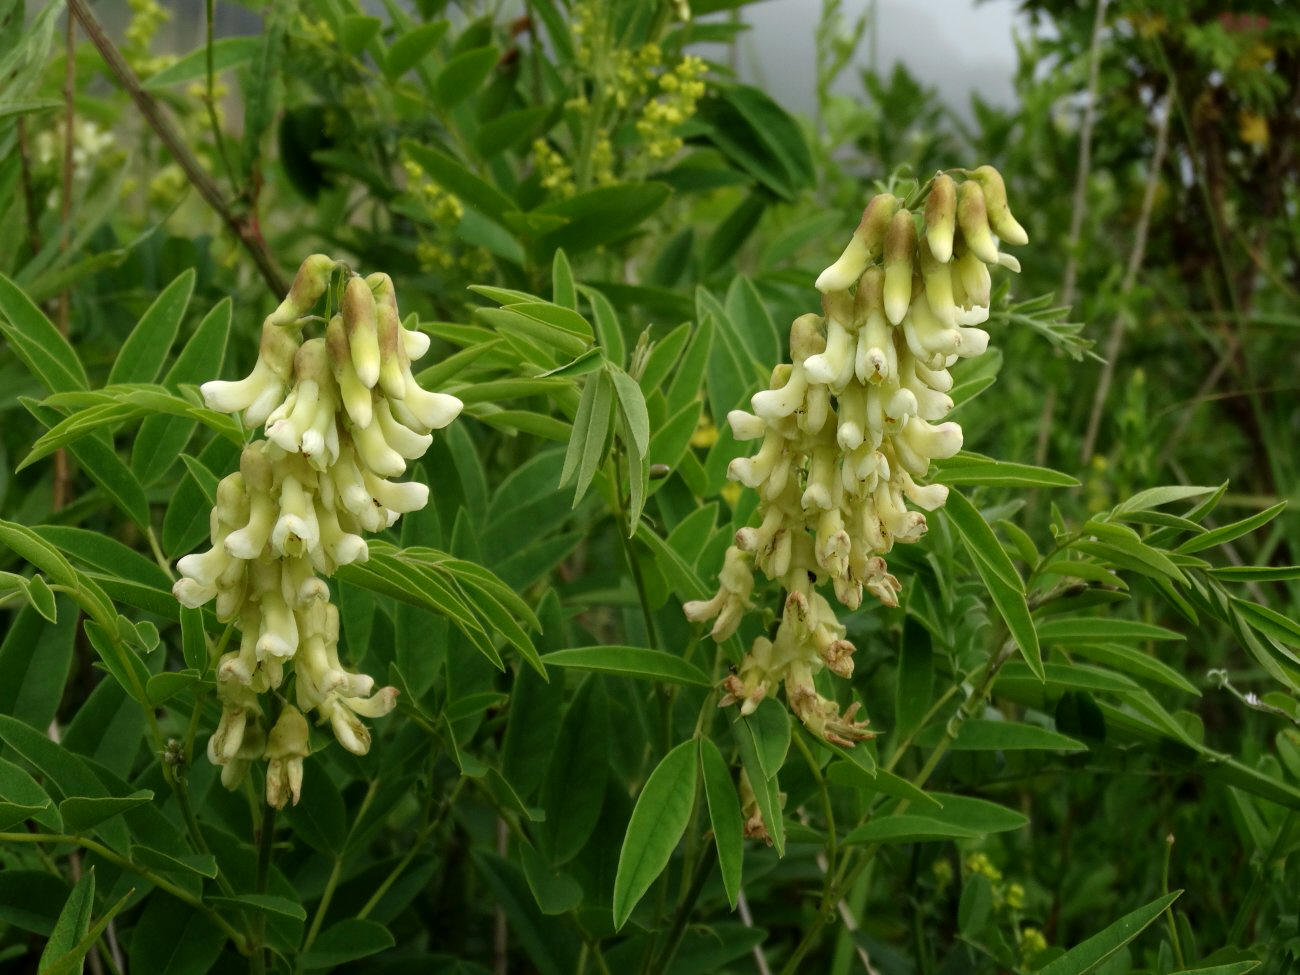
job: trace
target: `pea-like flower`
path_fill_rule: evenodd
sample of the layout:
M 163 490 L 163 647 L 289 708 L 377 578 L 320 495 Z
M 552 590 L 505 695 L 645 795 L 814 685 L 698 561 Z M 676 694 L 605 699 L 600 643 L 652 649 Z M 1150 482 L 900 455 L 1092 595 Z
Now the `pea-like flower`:
M 206 382 L 201 390 L 210 408 L 240 415 L 250 428 L 265 424 L 265 438 L 251 441 L 241 453 L 239 469 L 220 480 L 210 522 L 211 548 L 180 559 L 174 595 L 191 609 L 213 600 L 219 620 L 237 625 L 240 643 L 217 662 L 218 691 L 223 705 L 221 722 L 207 745 L 210 759 L 223 767 L 222 781 L 233 789 L 256 758 L 267 759 L 267 802 L 278 807 L 298 799 L 308 747 L 304 714 L 313 712 L 347 750 L 362 756 L 372 739 L 361 718 L 379 718 L 394 709 L 397 693 L 392 687 L 375 689 L 372 678 L 346 669 L 339 657 L 339 616 L 324 578 L 342 566 L 369 558 L 363 531 L 380 531 L 429 502 L 428 485 L 395 480 L 432 445 L 432 431 L 449 425 L 463 407 L 457 397 L 422 389 L 410 366 L 430 349 L 428 336 L 402 325 L 392 280 L 382 272 L 362 278 L 323 254 L 305 259 L 287 296 L 264 321 L 258 361 L 244 380 Z M 262 725 L 261 695 L 280 688 L 291 669 L 296 705 L 284 705 L 268 737 Z M 344 275 L 340 308 L 324 318 L 310 315 L 338 271 Z M 314 320 L 328 323 L 318 337 L 303 336 Z
M 985 352 L 990 336 L 977 326 L 988 320 L 992 265 L 1019 270 L 1018 261 L 1000 252 L 998 243 L 1025 244 L 1028 236 L 1010 213 L 1001 176 L 989 165 L 969 172 L 938 173 L 928 186 L 921 218 L 890 193 L 872 198 L 842 255 L 817 278 L 823 312 L 797 317 L 790 329 L 790 361 L 774 367 L 768 388 L 753 395 L 750 412 L 735 410 L 727 417 L 736 440 L 759 442 L 757 452 L 731 462 L 727 476 L 758 493 L 756 523 L 740 529 L 726 555 L 716 596 L 684 605 L 685 615 L 694 622 L 715 621 L 711 635 L 721 642 L 737 632 L 755 586 L 751 564 L 786 591 L 784 606 L 773 636 L 759 635 L 736 671 L 724 680 L 723 706 L 736 703 L 746 715 L 783 685 L 789 707 L 812 733 L 845 747 L 871 735 L 854 702 L 845 710 L 818 691 L 813 679 L 823 668 L 850 677 L 854 648 L 819 587 L 829 582 L 839 602 L 853 611 L 868 592 L 886 606 L 897 606 L 901 585 L 884 560 L 895 544 L 918 541 L 927 529 L 925 514 L 945 504 L 947 487 L 923 483 L 933 461 L 952 457 L 962 448 L 962 427 L 944 419 L 953 407 L 951 365 Z

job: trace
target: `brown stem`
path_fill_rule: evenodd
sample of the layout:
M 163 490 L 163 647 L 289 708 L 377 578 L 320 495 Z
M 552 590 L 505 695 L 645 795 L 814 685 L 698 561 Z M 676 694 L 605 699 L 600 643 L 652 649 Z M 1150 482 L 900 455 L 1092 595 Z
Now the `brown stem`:
M 68 0 L 69 10 L 80 23 L 118 83 L 126 90 L 149 125 L 172 154 L 190 182 L 248 252 L 265 282 L 277 297 L 287 293 L 288 285 L 278 269 L 261 233 L 255 215 L 238 216 L 225 199 L 221 191 L 183 140 L 165 111 L 142 86 L 141 82 L 90 10 L 85 0 Z
M 1140 212 L 1134 233 L 1134 240 L 1120 291 L 1121 300 L 1131 292 L 1144 257 L 1151 216 L 1168 145 L 1169 122 L 1173 113 L 1172 92 L 1166 98 L 1159 120 L 1156 142 Z M 1093 457 L 1101 416 L 1109 392 L 1124 336 L 1123 315 L 1117 314 L 1112 323 L 1103 354 L 1105 360 L 1095 393 L 1081 454 L 1081 463 L 1085 468 Z

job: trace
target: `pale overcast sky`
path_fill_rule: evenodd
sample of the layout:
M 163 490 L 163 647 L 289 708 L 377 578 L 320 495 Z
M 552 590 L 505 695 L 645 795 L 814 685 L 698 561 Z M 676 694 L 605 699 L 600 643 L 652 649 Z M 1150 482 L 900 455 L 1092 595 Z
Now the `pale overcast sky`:
M 886 73 L 896 61 L 902 61 L 920 81 L 938 90 L 945 102 L 964 115 L 973 89 L 986 100 L 1003 105 L 1012 101 L 1015 54 L 1011 39 L 1014 28 L 1021 23 L 1014 0 L 927 0 L 876 0 L 875 50 L 879 70 Z M 821 11 L 821 0 L 768 0 L 742 8 L 742 17 L 752 27 L 742 45 L 741 71 L 746 80 L 760 82 L 790 109 L 808 114 L 812 110 L 814 81 L 814 28 Z M 869 7 L 871 0 L 843 0 L 844 22 L 850 23 Z M 840 88 L 849 94 L 861 91 L 855 72 L 849 71 L 841 79 Z M 869 31 L 859 52 L 859 62 L 865 65 L 872 47 Z

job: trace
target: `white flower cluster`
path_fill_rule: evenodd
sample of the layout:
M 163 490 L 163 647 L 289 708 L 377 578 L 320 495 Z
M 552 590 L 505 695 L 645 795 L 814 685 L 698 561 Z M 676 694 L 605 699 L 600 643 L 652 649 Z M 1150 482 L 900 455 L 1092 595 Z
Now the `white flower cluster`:
M 817 278 L 825 314 L 800 316 L 790 328 L 791 363 L 776 366 L 768 389 L 752 396 L 752 413 L 736 410 L 727 417 L 737 440 L 762 440 L 757 454 L 731 462 L 729 477 L 759 492 L 759 525 L 740 529 L 726 555 L 718 592 L 711 600 L 686 603 L 685 614 L 694 621 L 715 620 L 711 633 L 719 642 L 733 635 L 751 604 L 754 564 L 787 591 L 784 610 L 773 639 L 758 637 L 738 670 L 725 683 L 724 705 L 740 701 L 745 714 L 783 682 L 789 705 L 811 732 L 845 746 L 870 735 L 864 721 L 854 721 L 857 703 L 844 713 L 816 690 L 812 679 L 823 667 L 850 677 L 854 650 L 828 601 L 815 590 L 828 579 L 842 605 L 856 610 L 866 589 L 887 606 L 896 606 L 900 585 L 883 558 L 897 542 L 916 542 L 927 529 L 924 513 L 944 505 L 947 488 L 921 484 L 932 460 L 952 457 L 962 446 L 962 429 L 954 422 L 941 422 L 952 408 L 950 365 L 985 352 L 990 336 L 978 327 L 989 318 L 991 264 L 1020 270 L 1016 258 L 999 253 L 994 233 L 1005 243 L 1025 244 L 1028 236 L 1010 214 L 1001 175 L 984 165 L 958 182 L 942 172 L 930 184 L 919 237 L 914 213 L 889 193 L 873 197 L 843 255 Z
M 218 620 L 237 624 L 241 645 L 222 656 L 216 669 L 223 716 L 207 747 L 210 760 L 222 766 L 222 782 L 233 789 L 257 757 L 268 759 L 267 801 L 278 807 L 298 799 L 308 742 L 304 712 L 315 711 L 345 749 L 362 756 L 370 749 L 370 734 L 360 717 L 380 717 L 394 708 L 397 692 L 343 666 L 338 653 L 339 615 L 324 579 L 338 568 L 369 557 L 362 531 L 380 531 L 428 502 L 427 484 L 392 481 L 429 448 L 432 430 L 448 425 L 463 408 L 458 398 L 421 389 L 409 365 L 428 351 L 428 336 L 401 326 L 392 281 L 382 272 L 363 278 L 346 270 L 340 312 L 330 318 L 324 336 L 303 340 L 303 328 L 315 319 L 308 315 L 341 265 L 326 255 L 312 255 L 301 266 L 288 296 L 264 322 L 259 357 L 251 375 L 237 382 L 210 381 L 201 388 L 208 406 L 225 413 L 240 413 L 250 429 L 264 423 L 266 439 L 252 441 L 241 454 L 240 469 L 221 480 L 211 518 L 211 549 L 181 558 L 174 594 L 182 604 L 195 608 L 214 599 Z M 280 688 L 292 666 L 295 707 L 286 704 L 268 736 L 262 728 L 260 695 Z

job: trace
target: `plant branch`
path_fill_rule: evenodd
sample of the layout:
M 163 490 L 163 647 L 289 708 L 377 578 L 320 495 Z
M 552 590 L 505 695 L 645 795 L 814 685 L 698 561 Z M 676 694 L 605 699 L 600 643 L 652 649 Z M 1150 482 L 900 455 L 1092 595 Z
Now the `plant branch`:
M 68 7 L 101 55 L 110 72 L 130 96 L 143 117 L 174 157 L 190 182 L 250 255 L 267 286 L 277 297 L 287 293 L 288 285 L 281 275 L 261 233 L 256 220 L 236 215 L 218 187 L 186 144 L 163 109 L 143 87 L 139 79 L 109 37 L 84 0 L 68 0 Z
M 62 843 L 76 845 L 144 878 L 156 887 L 204 914 L 226 934 L 241 954 L 248 954 L 248 947 L 244 937 L 220 914 L 193 894 L 167 880 L 148 868 L 139 865 L 94 840 L 79 835 L 11 832 L 2 832 L 0 836 L 0 842 L 29 843 Z
M 1134 231 L 1134 240 L 1118 298 L 1122 302 L 1131 292 L 1144 259 L 1151 216 L 1168 145 L 1169 125 L 1173 110 L 1172 91 L 1166 96 L 1159 120 L 1155 146 L 1139 215 Z M 1102 413 L 1109 393 L 1124 337 L 1124 317 L 1118 312 L 1112 322 L 1103 352 L 1104 363 L 1095 392 L 1081 453 L 1081 464 L 1086 467 L 1093 456 Z

